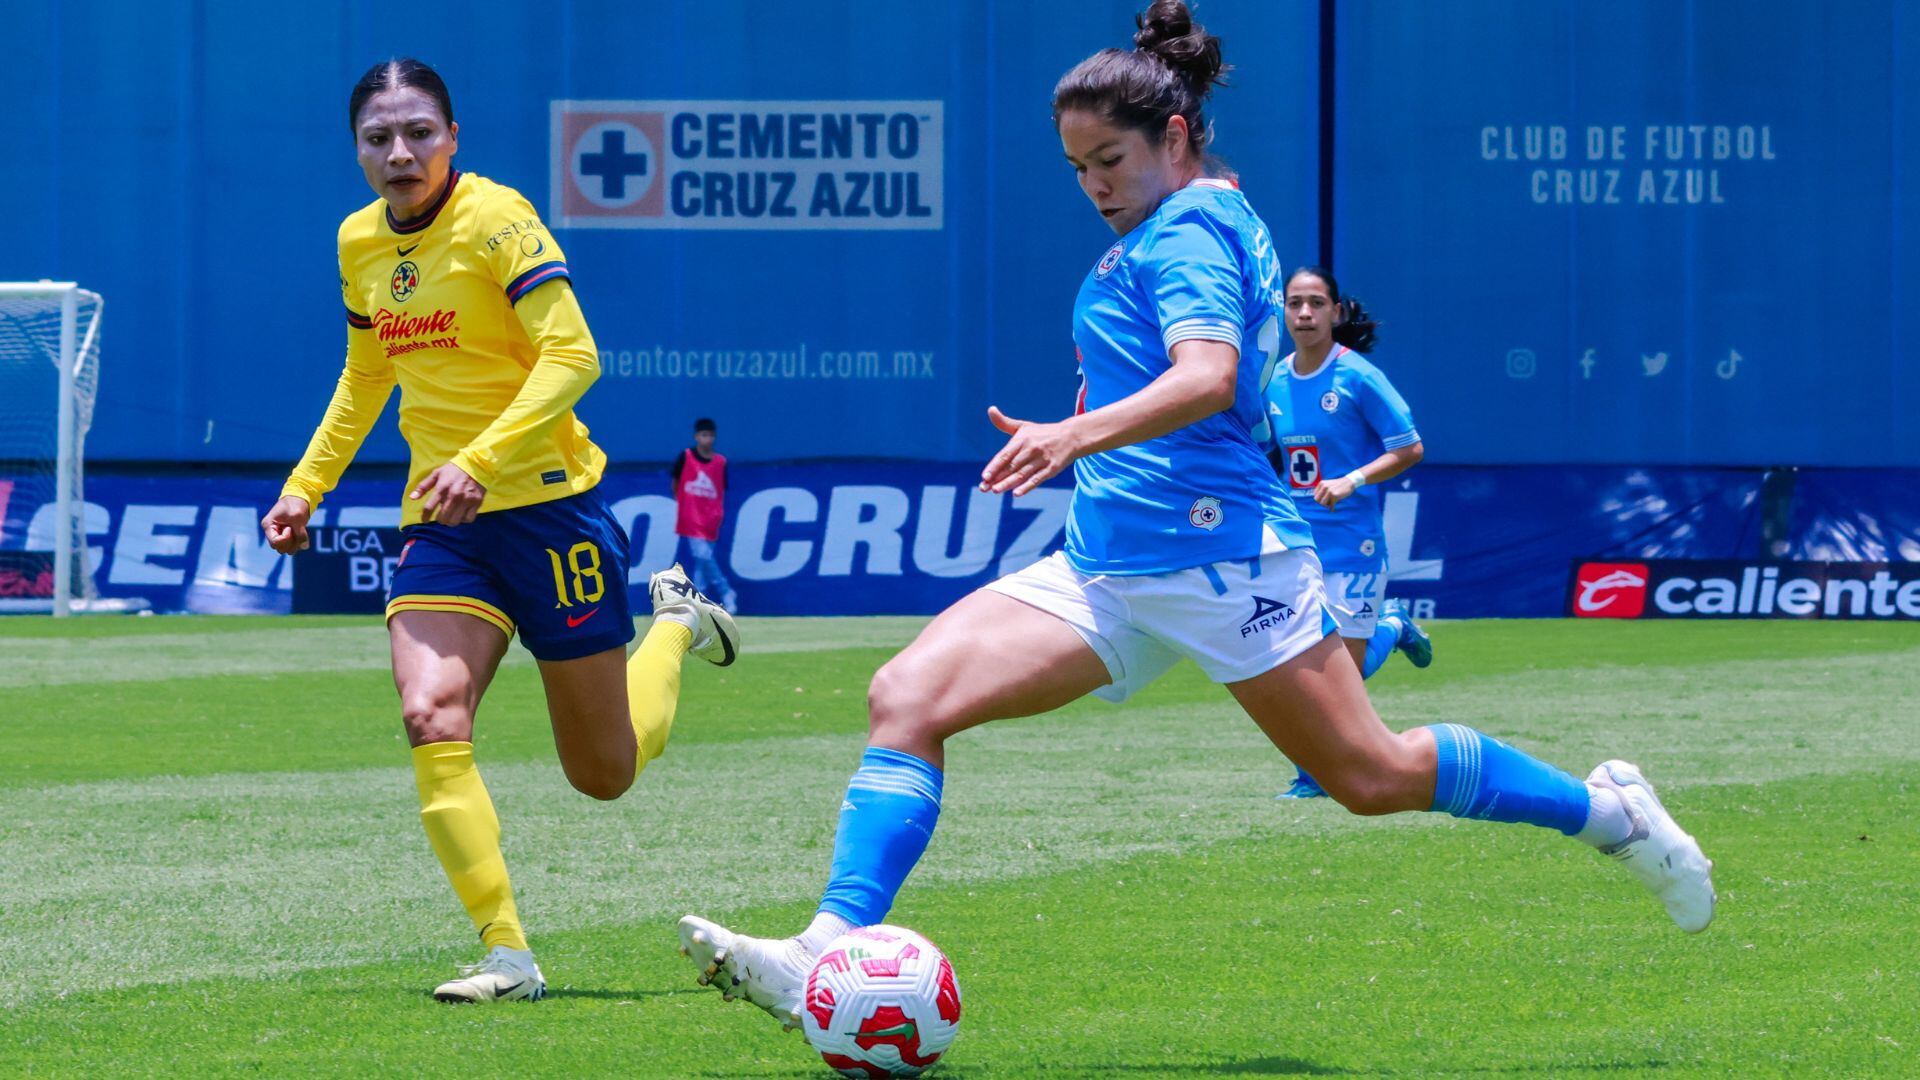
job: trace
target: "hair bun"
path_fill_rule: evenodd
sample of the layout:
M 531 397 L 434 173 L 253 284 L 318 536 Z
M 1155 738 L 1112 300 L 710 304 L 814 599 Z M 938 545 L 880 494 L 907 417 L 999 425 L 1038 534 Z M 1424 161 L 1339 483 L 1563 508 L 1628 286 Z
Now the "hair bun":
M 1148 10 L 1135 16 L 1138 30 L 1134 37 L 1135 48 L 1154 55 L 1175 72 L 1191 82 L 1197 92 L 1204 96 L 1215 84 L 1223 82 L 1222 75 L 1226 68 L 1222 58 L 1220 40 L 1193 21 L 1190 11 L 1182 0 L 1154 0 Z

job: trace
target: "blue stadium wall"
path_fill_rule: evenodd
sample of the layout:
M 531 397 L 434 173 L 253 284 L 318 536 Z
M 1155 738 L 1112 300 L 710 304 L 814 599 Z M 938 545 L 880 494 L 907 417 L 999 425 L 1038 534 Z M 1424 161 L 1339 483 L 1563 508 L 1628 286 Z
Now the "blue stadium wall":
M 1062 162 L 1046 109 L 1053 80 L 1092 49 L 1125 42 L 1136 0 L 952 2 L 707 0 L 701 4 L 360 2 L 281 5 L 39 0 L 11 7 L 0 111 L 0 194 L 15 210 L 0 279 L 77 279 L 108 297 L 108 358 L 91 452 L 96 461 L 287 462 L 298 454 L 335 378 L 343 345 L 332 249 L 337 220 L 370 198 L 353 159 L 344 106 L 350 84 L 376 58 L 414 53 L 442 66 L 462 124 L 460 166 L 521 188 L 555 225 L 608 364 L 583 414 L 616 460 L 653 460 L 676 446 L 693 415 L 716 415 L 742 459 L 866 456 L 966 461 L 992 448 L 984 406 L 1046 417 L 1065 410 L 1074 386 L 1068 310 L 1080 277 L 1111 241 Z M 1331 244 L 1338 271 L 1384 320 L 1379 360 L 1415 404 L 1433 462 L 1920 465 L 1914 349 L 1920 182 L 1920 10 L 1895 0 L 1804 7 L 1777 0 L 1578 2 L 1460 0 L 1438 3 L 1335 2 Z M 1218 143 L 1292 264 L 1321 252 L 1319 0 L 1201 0 L 1237 68 L 1216 104 Z M 753 109 L 782 116 L 835 110 L 901 117 L 898 140 L 843 160 L 732 156 L 705 120 Z M 819 169 L 915 181 L 914 215 L 879 216 L 866 204 L 775 220 L 727 217 L 707 199 L 706 173 L 730 178 L 713 191 Z M 557 117 L 563 101 L 628 103 L 605 111 L 663 134 L 625 194 L 656 198 L 560 224 L 608 179 L 576 175 L 605 135 Z M 366 447 L 367 461 L 398 461 L 403 450 L 390 423 Z
M 989 511 L 966 495 L 967 469 L 998 445 L 983 409 L 1050 418 L 1067 411 L 1075 384 L 1068 309 L 1081 277 L 1111 241 L 1062 162 L 1046 109 L 1053 80 L 1084 54 L 1127 40 L 1135 0 L 988 2 L 441 3 L 272 5 L 35 0 L 10 11 L 15 47 L 0 70 L 1 132 L 0 191 L 16 209 L 0 279 L 76 279 L 107 296 L 104 375 L 89 449 L 98 581 L 171 610 L 284 610 L 292 572 L 231 526 L 262 509 L 323 408 L 344 347 L 331 248 L 338 219 L 370 198 L 353 158 L 344 102 L 353 80 L 377 58 L 418 54 L 447 74 L 462 128 L 459 166 L 520 188 L 555 228 L 603 353 L 604 373 L 581 412 L 615 461 L 652 468 L 682 444 L 693 416 L 714 415 L 741 471 L 733 528 L 762 531 L 723 546 L 757 611 L 840 610 L 926 611 L 1058 537 L 1044 506 Z M 1430 458 L 1389 496 L 1398 592 L 1438 601 L 1443 615 L 1545 615 L 1563 611 L 1568 561 L 1583 556 L 1910 559 L 1920 556 L 1915 350 L 1920 11 L 1897 0 L 1807 8 L 1780 3 L 1204 0 L 1197 7 L 1238 67 L 1213 106 L 1218 144 L 1292 265 L 1330 258 L 1383 322 L 1377 360 L 1412 401 Z M 378 520 L 405 450 L 388 417 L 335 505 Z M 0 510 L 0 551 L 34 546 L 34 507 L 19 495 Z M 666 556 L 653 502 L 632 503 L 637 563 Z M 1792 512 L 1772 513 L 1763 466 L 1804 466 Z M 665 480 L 631 467 L 609 485 L 617 500 L 662 498 Z M 790 214 L 754 208 L 759 192 L 791 183 Z

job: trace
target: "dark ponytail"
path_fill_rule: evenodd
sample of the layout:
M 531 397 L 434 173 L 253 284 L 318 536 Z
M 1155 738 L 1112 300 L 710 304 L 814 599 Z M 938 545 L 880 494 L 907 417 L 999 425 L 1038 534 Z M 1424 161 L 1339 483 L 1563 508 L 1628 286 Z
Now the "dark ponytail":
M 1346 297 L 1339 302 L 1344 317 L 1342 322 L 1334 328 L 1332 336 L 1334 341 L 1356 352 L 1364 354 L 1369 353 L 1376 343 L 1376 330 L 1378 323 L 1371 318 L 1358 297 Z
M 1307 266 L 1296 270 L 1287 280 L 1288 287 L 1301 276 L 1312 276 L 1326 284 L 1330 299 L 1340 314 L 1340 321 L 1332 330 L 1332 341 L 1359 353 L 1368 354 L 1376 344 L 1378 322 L 1372 318 L 1359 298 L 1350 296 L 1343 298 L 1337 281 L 1329 270 L 1315 266 Z
M 358 116 L 365 104 L 374 94 L 387 90 L 409 87 L 421 90 L 436 102 L 446 122 L 451 126 L 454 118 L 449 92 L 442 78 L 431 66 L 420 60 L 409 57 L 391 59 L 378 63 L 368 70 L 355 85 L 350 96 L 350 129 L 357 136 Z
M 1076 109 L 1091 111 L 1122 127 L 1139 130 L 1153 142 L 1162 138 L 1169 120 L 1177 114 L 1187 121 L 1189 147 L 1197 160 L 1204 162 L 1212 133 L 1201 107 L 1215 85 L 1225 85 L 1220 39 L 1196 24 L 1183 0 L 1154 0 L 1146 12 L 1136 15 L 1135 50 L 1105 49 L 1083 60 L 1057 82 L 1052 108 L 1056 127 L 1063 112 Z

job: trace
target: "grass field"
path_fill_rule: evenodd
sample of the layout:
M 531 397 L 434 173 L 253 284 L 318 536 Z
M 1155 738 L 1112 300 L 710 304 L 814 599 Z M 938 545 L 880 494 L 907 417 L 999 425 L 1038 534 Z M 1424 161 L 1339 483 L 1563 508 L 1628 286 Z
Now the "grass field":
M 1356 820 L 1328 802 L 1275 802 L 1291 771 L 1218 689 L 1184 666 L 1127 707 L 1087 702 L 1040 719 L 993 725 L 952 743 L 941 830 L 891 918 L 929 934 L 953 956 L 966 1000 L 962 1037 L 934 1075 L 954 1078 L 1293 1075 L 1920 1075 L 1920 627 L 1882 623 L 1440 623 L 1436 666 L 1418 673 L 1397 660 L 1370 686 L 1388 723 L 1468 722 L 1581 774 L 1609 755 L 1639 761 L 1717 863 L 1720 917 L 1704 936 L 1683 936 L 1636 883 L 1588 849 L 1540 830 L 1422 816 Z M 545 1003 L 479 1008 L 436 1005 L 427 990 L 480 951 L 423 837 L 379 627 L 364 619 L 0 620 L 0 1075 L 829 1076 L 799 1037 L 696 986 L 672 935 L 676 916 L 695 910 L 765 934 L 801 927 L 823 882 L 839 795 L 862 745 L 864 684 L 918 620 L 747 620 L 748 655 L 726 672 L 691 663 L 673 745 L 620 802 L 601 805 L 570 792 L 556 764 L 534 670 L 517 647 L 479 717 L 478 758 L 500 811 L 520 905 L 554 994 Z

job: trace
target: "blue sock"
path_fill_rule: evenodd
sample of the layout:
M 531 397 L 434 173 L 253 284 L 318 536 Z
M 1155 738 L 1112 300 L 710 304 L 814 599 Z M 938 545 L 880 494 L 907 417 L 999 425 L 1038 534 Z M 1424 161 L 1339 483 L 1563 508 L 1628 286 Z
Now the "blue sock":
M 1465 818 L 1534 824 L 1574 836 L 1586 825 L 1591 799 L 1587 785 L 1562 771 L 1471 728 L 1453 723 L 1428 726 L 1435 740 L 1438 759 L 1435 792 L 1431 810 Z
M 925 850 L 938 820 L 943 779 L 942 770 L 908 753 L 869 746 L 849 783 L 838 822 L 831 876 L 818 910 L 842 917 L 856 927 L 882 923 L 900 887 Z
M 1369 678 L 1381 668 L 1393 652 L 1403 628 L 1401 620 L 1393 615 L 1379 619 L 1374 631 L 1368 641 L 1362 666 L 1363 679 Z

